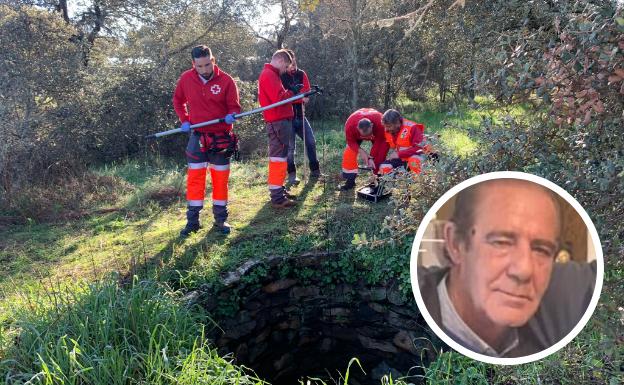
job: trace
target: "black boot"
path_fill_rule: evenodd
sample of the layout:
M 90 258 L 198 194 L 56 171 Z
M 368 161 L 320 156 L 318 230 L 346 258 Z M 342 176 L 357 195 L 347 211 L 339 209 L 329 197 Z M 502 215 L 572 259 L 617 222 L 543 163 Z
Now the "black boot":
M 341 191 L 347 191 L 353 189 L 355 186 L 355 179 L 346 179 L 344 183 L 337 188 Z
M 192 233 L 198 231 L 201 227 L 199 223 L 199 215 L 202 208 L 201 206 L 189 206 L 186 213 L 187 219 L 187 223 L 185 227 L 181 230 L 180 235 L 181 238 L 186 238 Z
M 292 186 L 296 186 L 300 183 L 300 179 L 296 177 L 296 171 L 294 172 L 290 172 L 289 171 L 286 185 L 289 187 Z
M 227 206 L 217 205 L 213 205 L 213 208 L 212 208 L 215 221 L 213 226 L 222 233 L 228 235 L 231 231 L 231 226 L 226 222 L 228 214 Z
M 322 181 L 328 176 L 320 172 L 320 170 L 319 163 L 317 162 L 313 164 L 311 162 L 310 167 L 310 178 L 312 179 L 316 179 L 320 181 Z

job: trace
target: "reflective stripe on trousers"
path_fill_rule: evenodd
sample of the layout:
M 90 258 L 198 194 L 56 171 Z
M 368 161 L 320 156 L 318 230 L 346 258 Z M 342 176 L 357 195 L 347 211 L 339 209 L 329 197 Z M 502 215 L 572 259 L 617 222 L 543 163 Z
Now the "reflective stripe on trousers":
M 287 172 L 287 157 L 269 157 L 268 181 L 269 189 L 281 188 L 286 178 Z
M 189 206 L 203 206 L 206 184 L 207 162 L 202 163 L 189 163 L 187 173 L 187 191 L 186 196 Z
M 268 176 L 267 181 L 270 190 L 274 190 L 282 187 L 286 179 L 287 171 L 287 166 L 288 146 L 292 132 L 292 122 L 288 119 L 275 122 L 267 123 L 266 127 L 269 140 L 269 155 Z
M 226 207 L 228 199 L 228 185 L 230 170 L 230 158 L 219 152 L 206 152 L 201 150 L 200 143 L 200 135 L 194 133 L 189 136 L 189 140 L 186 151 L 188 165 L 187 176 L 187 190 L 186 199 L 189 207 L 202 207 L 204 203 L 206 186 L 207 169 L 210 168 L 210 173 L 212 185 L 212 196 L 213 204 Z
M 379 167 L 379 172 L 382 174 L 386 174 L 390 173 L 393 169 L 393 168 L 392 164 L 386 163 L 382 163 Z
M 227 204 L 228 196 L 228 183 L 230 172 L 230 165 L 229 164 L 225 165 L 210 165 L 210 171 L 213 188 L 212 195 L 213 204 L 223 206 Z
M 421 157 L 417 155 L 413 155 L 407 159 L 407 164 L 409 169 L 413 172 L 417 174 L 420 174 L 422 169 L 421 166 Z
M 358 174 L 358 163 L 357 156 L 358 158 L 358 153 L 347 146 L 343 152 L 342 163 L 342 172 L 345 174 Z

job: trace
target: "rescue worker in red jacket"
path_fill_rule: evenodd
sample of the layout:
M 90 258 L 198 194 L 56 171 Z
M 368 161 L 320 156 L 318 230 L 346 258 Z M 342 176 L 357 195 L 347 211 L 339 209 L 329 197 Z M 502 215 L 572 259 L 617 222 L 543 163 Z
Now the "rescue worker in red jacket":
M 187 179 L 187 223 L 179 236 L 186 237 L 200 228 L 199 215 L 204 203 L 207 170 L 209 169 L 212 182 L 212 209 L 216 228 L 225 234 L 230 233 L 230 226 L 227 222 L 228 182 L 230 171 L 230 159 L 237 140 L 232 132 L 232 125 L 235 120 L 234 114 L 240 113 L 239 93 L 236 84 L 230 75 L 219 69 L 209 47 L 201 45 L 191 49 L 193 68 L 186 71 L 179 78 L 173 97 L 173 105 L 181 123 L 182 132 L 189 132 L 189 139 L 186 149 L 186 155 L 188 164 Z M 225 117 L 225 122 L 198 128 L 191 130 L 190 125 Z
M 320 167 L 317 155 L 315 137 L 310 124 L 304 113 L 304 104 L 308 102 L 308 98 L 304 98 L 293 102 L 294 116 L 292 124 L 293 128 L 289 148 L 287 160 L 288 184 L 295 185 L 301 181 L 297 178 L 297 172 L 295 163 L 296 139 L 298 135 L 304 142 L 305 147 L 309 164 L 311 178 L 317 178 L 321 177 Z M 292 63 L 287 73 L 281 75 L 281 81 L 286 90 L 297 84 L 304 84 L 299 92 L 307 92 L 311 90 L 309 79 L 306 72 L 297 67 L 297 61 L 294 53 L 291 49 L 286 49 L 292 58 Z
M 343 152 L 342 165 L 342 176 L 346 182 L 338 188 L 344 191 L 349 190 L 355 187 L 355 180 L 358 174 L 358 155 L 363 164 L 377 172 L 380 165 L 384 160 L 388 151 L 388 144 L 385 139 L 384 127 L 382 123 L 382 114 L 377 110 L 370 108 L 363 108 L 356 111 L 350 115 L 345 124 L 345 134 L 347 146 Z M 369 154 L 363 149 L 360 146 L 363 141 L 372 141 L 372 146 Z
M 287 208 L 295 205 L 291 195 L 287 193 L 284 184 L 287 172 L 287 159 L 292 130 L 292 122 L 294 115 L 292 104 L 285 104 L 262 112 L 266 125 L 269 141 L 269 153 L 268 184 L 272 206 L 276 208 Z M 283 87 L 280 75 L 285 74 L 293 61 L 290 55 L 285 49 L 279 49 L 272 55 L 271 63 L 266 63 L 259 77 L 258 86 L 258 96 L 259 102 L 262 107 L 290 98 L 299 93 L 303 86 L 302 84 L 292 85 L 289 90 Z
M 402 117 L 398 111 L 394 109 L 389 109 L 383 114 L 382 121 L 385 131 L 385 138 L 390 148 L 387 158 L 380 166 L 380 172 L 383 174 L 389 173 L 394 168 L 405 166 L 414 173 L 421 173 L 421 164 L 425 157 L 425 152 L 421 146 L 424 138 L 424 125 L 410 121 Z

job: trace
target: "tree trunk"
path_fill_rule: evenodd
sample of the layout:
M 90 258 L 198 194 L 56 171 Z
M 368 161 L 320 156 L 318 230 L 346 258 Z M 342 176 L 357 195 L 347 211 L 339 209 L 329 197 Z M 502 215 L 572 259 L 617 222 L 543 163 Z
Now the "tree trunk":
M 444 89 L 443 80 L 440 80 L 439 85 L 438 83 L 439 89 L 439 97 L 440 103 L 444 103 Z
M 361 76 L 360 65 L 360 56 L 359 47 L 361 44 L 362 36 L 363 12 L 366 7 L 366 0 L 351 0 L 350 4 L 353 21 L 351 25 L 352 39 L 349 50 L 351 66 L 350 66 L 352 78 L 351 86 L 352 92 L 351 106 L 353 110 L 357 109 L 359 105 L 359 85 Z
M 392 86 L 392 82 L 394 73 L 393 71 L 396 63 L 394 52 L 392 56 L 387 62 L 387 69 L 384 87 L 384 111 L 391 107 L 391 103 L 393 102 L 393 97 L 394 91 Z
M 105 21 L 105 16 L 100 6 L 100 2 L 96 1 L 93 5 L 92 12 L 94 16 L 94 25 L 92 29 L 86 37 L 86 42 L 84 41 L 85 37 L 83 31 L 78 35 L 78 39 L 83 43 L 82 47 L 82 51 L 83 63 L 85 67 L 88 67 L 90 52 L 93 47 L 96 38 L 104 25 Z
M 284 46 L 284 42 L 289 33 L 290 29 L 291 21 L 292 19 L 289 12 L 288 5 L 287 1 L 281 0 L 281 16 L 283 17 L 284 21 L 279 30 L 277 30 L 276 37 L 276 49 L 282 49 Z
M 70 20 L 69 20 L 67 4 L 67 0 L 59 0 L 59 1 L 55 8 L 57 12 L 61 13 L 62 16 L 65 22 L 69 24 Z
M 446 91 L 446 87 L 445 76 L 444 72 L 445 64 L 444 60 L 442 60 L 440 65 L 439 84 L 439 99 L 441 104 L 443 104 L 447 101 L 445 99 Z
M 476 68 L 475 57 L 476 45 L 474 39 L 472 42 L 472 46 L 470 72 L 470 77 L 471 81 L 468 90 L 468 96 L 472 106 L 475 102 L 477 83 L 477 72 Z
M 352 95 L 351 104 L 352 110 L 357 109 L 359 100 L 359 96 L 358 92 L 360 79 L 359 66 L 359 54 L 357 45 L 354 38 L 350 51 L 352 82 L 351 81 Z

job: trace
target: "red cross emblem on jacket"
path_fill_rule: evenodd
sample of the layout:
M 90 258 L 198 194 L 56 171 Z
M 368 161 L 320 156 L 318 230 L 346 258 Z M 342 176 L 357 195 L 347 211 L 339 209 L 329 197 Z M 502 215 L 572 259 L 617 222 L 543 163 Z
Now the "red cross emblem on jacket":
M 210 91 L 215 95 L 219 94 L 221 92 L 221 88 L 218 84 L 214 84 L 216 85 L 211 86 Z

